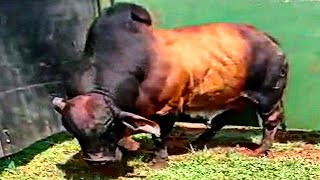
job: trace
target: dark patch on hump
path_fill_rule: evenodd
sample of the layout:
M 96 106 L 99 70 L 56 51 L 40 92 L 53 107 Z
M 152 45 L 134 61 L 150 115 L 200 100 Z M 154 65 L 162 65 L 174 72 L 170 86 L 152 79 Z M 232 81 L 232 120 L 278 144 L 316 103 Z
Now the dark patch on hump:
M 94 82 L 96 88 L 102 88 L 111 93 L 116 105 L 123 110 L 131 111 L 134 106 L 135 99 L 137 98 L 139 92 L 138 90 L 141 83 L 145 78 L 148 72 L 150 63 L 153 59 L 154 53 L 150 45 L 153 41 L 153 35 L 147 27 L 152 23 L 150 15 L 147 10 L 140 6 L 128 3 L 118 3 L 106 9 L 95 20 L 92 24 L 88 32 L 84 52 L 84 56 L 96 70 Z
M 92 56 L 93 54 L 93 47 L 95 43 L 96 39 L 94 28 L 96 26 L 97 20 L 98 20 L 105 17 L 105 16 L 109 16 L 125 12 L 130 12 L 132 20 L 146 24 L 151 26 L 152 24 L 152 19 L 150 13 L 144 8 L 135 4 L 120 2 L 108 8 L 106 8 L 100 17 L 95 18 L 93 22 L 92 22 L 87 34 L 84 50 L 84 55 L 87 56 Z

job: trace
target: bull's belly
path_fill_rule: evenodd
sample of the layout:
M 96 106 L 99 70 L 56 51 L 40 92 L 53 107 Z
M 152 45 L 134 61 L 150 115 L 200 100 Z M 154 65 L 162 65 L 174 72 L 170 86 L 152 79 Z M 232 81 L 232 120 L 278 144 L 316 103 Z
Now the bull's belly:
M 214 118 L 218 115 L 225 112 L 226 111 L 230 109 L 231 108 L 224 108 L 222 109 L 217 109 L 201 110 L 187 110 L 183 111 L 183 114 L 189 115 L 192 118 L 203 118 L 208 120 L 212 120 Z
M 200 117 L 206 119 L 211 120 L 220 114 L 231 109 L 240 109 L 244 106 L 244 102 L 239 93 L 229 94 L 225 94 L 213 95 L 209 93 L 210 94 L 205 94 L 197 96 L 194 96 L 194 98 L 188 102 L 187 101 L 183 109 L 183 113 L 188 115 L 192 118 L 195 118 Z

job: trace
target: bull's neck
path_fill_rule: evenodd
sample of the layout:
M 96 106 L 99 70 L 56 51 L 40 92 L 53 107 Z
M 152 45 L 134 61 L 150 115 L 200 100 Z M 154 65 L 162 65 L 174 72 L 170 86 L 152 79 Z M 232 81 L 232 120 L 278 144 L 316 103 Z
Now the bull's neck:
M 115 99 L 113 95 L 108 89 L 102 88 L 95 88 L 89 92 L 99 94 L 105 97 L 103 98 L 109 102 L 107 103 L 111 103 L 113 106 Z
M 109 98 L 114 99 L 113 96 L 113 95 L 109 89 L 100 87 L 94 87 L 96 88 L 92 88 L 94 89 L 90 91 L 93 93 L 95 93 L 103 95 L 109 97 Z

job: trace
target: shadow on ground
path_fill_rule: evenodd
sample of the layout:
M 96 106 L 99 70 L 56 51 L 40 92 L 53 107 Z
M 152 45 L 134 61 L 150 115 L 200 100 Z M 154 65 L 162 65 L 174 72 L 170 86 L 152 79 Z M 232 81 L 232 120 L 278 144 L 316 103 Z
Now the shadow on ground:
M 63 171 L 66 175 L 65 176 L 66 179 L 78 179 L 85 178 L 83 179 L 102 178 L 116 178 L 121 176 L 140 178 L 144 178 L 144 176 L 132 175 L 129 174 L 134 172 L 134 167 L 130 166 L 125 162 L 120 163 L 116 164 L 101 166 L 90 166 L 85 162 L 83 161 L 81 151 L 73 156 L 64 164 L 58 164 L 57 167 Z M 132 154 L 126 154 L 127 156 L 127 160 L 131 160 L 131 159 L 141 155 L 143 154 L 134 153 L 130 153 Z M 149 156 L 145 156 L 145 162 L 151 161 L 150 160 Z

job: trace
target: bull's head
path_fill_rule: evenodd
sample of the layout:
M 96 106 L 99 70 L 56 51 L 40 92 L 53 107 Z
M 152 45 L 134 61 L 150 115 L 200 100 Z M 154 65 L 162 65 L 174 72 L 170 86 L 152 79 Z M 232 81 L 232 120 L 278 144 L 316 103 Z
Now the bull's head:
M 93 93 L 87 93 L 89 94 L 80 95 L 68 100 L 61 98 L 54 98 L 53 103 L 55 110 L 61 114 L 62 118 L 62 122 L 67 131 L 74 135 L 78 141 L 83 152 L 84 158 L 89 164 L 103 164 L 109 162 L 121 161 L 122 155 L 118 142 L 122 137 L 142 132 L 149 133 L 159 136 L 160 134 L 160 128 L 156 123 L 138 115 L 122 111 L 115 107 L 107 97 L 101 94 Z
M 84 53 L 94 59 L 94 68 L 98 70 L 95 75 L 85 72 L 81 70 L 87 68 L 80 65 L 80 73 L 71 75 L 75 77 L 70 84 L 72 85 L 71 94 L 73 96 L 74 92 L 82 92 L 74 94 L 81 94 L 91 87 L 91 83 L 97 85 L 104 87 L 115 86 L 114 84 L 121 84 L 130 86 L 131 81 L 127 83 L 118 83 L 116 79 L 116 73 L 120 72 L 119 76 L 123 76 L 122 70 L 114 72 L 115 67 L 122 67 L 124 59 L 127 62 L 134 62 L 131 67 L 136 67 L 138 63 L 134 57 L 138 59 L 145 59 L 146 43 L 143 43 L 143 39 L 146 39 L 144 34 L 146 27 L 150 27 L 152 23 L 150 15 L 146 10 L 140 6 L 128 3 L 119 3 L 107 9 L 98 17 L 89 30 Z M 69 100 L 58 98 L 54 98 L 53 103 L 55 108 L 62 116 L 62 121 L 65 128 L 75 136 L 82 148 L 85 159 L 89 162 L 106 162 L 121 160 L 121 152 L 118 144 L 121 138 L 133 134 L 141 132 L 151 133 L 159 137 L 160 131 L 159 126 L 155 123 L 140 116 L 120 110 L 112 101 L 110 97 L 97 93 L 88 93 L 77 96 Z M 137 68 L 137 73 L 129 69 L 131 75 L 135 77 L 144 77 L 140 71 L 145 63 L 141 62 L 141 67 Z M 124 91 L 114 90 L 118 100 L 122 98 L 120 94 Z M 85 79 L 80 82 L 85 82 L 90 81 L 90 83 L 78 83 L 77 79 Z M 118 87 L 115 89 L 127 89 L 122 87 Z M 125 67 L 130 66 L 130 63 L 126 63 Z M 76 84 L 74 88 L 72 84 Z M 128 141 L 120 141 L 123 143 Z M 138 54 L 134 56 L 133 53 Z M 89 74 L 89 77 L 85 75 Z

